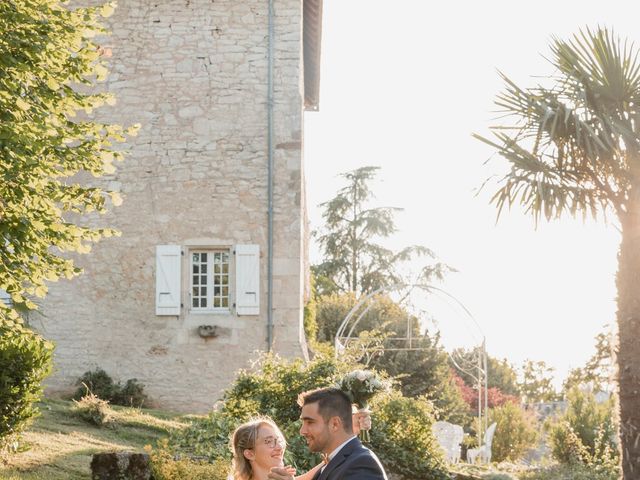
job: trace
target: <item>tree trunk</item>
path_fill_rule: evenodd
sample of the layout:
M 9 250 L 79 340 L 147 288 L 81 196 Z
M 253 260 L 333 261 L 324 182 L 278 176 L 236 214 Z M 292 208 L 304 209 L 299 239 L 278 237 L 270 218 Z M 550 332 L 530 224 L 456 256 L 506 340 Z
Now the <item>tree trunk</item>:
M 619 430 L 623 480 L 640 480 L 640 192 L 635 189 L 631 193 L 627 213 L 621 216 L 622 238 L 618 258 L 618 270 L 616 279 L 618 296 L 617 303 L 618 338 L 616 351 L 618 372 L 617 381 L 620 407 Z

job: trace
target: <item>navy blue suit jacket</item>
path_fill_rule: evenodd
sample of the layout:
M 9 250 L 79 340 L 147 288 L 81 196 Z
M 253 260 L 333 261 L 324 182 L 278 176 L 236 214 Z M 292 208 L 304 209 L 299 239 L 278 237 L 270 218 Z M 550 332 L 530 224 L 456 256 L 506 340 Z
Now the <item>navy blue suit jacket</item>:
M 370 450 L 362 445 L 357 437 L 347 443 L 327 465 L 321 473 L 315 475 L 314 480 L 388 480 L 384 469 L 376 455 Z

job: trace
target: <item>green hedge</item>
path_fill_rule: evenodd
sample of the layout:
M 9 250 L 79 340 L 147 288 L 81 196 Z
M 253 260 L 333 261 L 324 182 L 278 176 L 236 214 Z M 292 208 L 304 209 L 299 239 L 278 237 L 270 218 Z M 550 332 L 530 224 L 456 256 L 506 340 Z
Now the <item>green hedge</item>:
M 39 400 L 42 394 L 41 382 L 51 373 L 52 363 L 53 344 L 47 341 L 27 327 L 20 323 L 9 320 L 0 311 L 0 450 L 14 446 L 18 435 L 38 413 L 34 403 Z
M 371 449 L 376 453 L 387 470 L 400 474 L 409 479 L 434 480 L 442 480 L 449 479 L 440 448 L 432 432 L 432 425 L 434 421 L 434 408 L 431 402 L 424 398 L 411 398 L 403 397 L 398 391 L 381 398 L 373 405 L 372 411 L 373 425 L 371 432 Z

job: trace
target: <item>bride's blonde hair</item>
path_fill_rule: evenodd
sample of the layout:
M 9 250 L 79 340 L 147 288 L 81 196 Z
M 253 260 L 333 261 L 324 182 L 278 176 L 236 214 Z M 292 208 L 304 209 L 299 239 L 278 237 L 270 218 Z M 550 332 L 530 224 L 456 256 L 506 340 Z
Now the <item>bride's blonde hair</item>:
M 255 446 L 260 427 L 265 426 L 269 426 L 273 428 L 276 433 L 284 439 L 282 432 L 271 418 L 265 416 L 254 418 L 236 428 L 232 436 L 232 440 L 231 444 L 233 455 L 232 468 L 234 480 L 250 480 L 253 474 L 252 467 L 248 459 L 244 455 L 244 450 L 249 449 L 253 449 Z

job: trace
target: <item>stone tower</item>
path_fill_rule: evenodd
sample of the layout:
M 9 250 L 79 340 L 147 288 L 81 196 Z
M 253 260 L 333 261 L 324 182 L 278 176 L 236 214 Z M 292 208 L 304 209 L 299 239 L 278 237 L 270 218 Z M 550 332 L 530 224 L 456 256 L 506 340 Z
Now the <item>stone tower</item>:
M 129 154 L 116 173 L 103 179 L 108 188 L 120 190 L 125 202 L 97 222 L 120 229 L 122 237 L 102 240 L 89 255 L 77 258 L 85 273 L 77 279 L 53 285 L 43 309 L 42 333 L 56 342 L 55 371 L 49 382 L 49 391 L 69 390 L 82 373 L 100 366 L 119 381 L 136 377 L 157 406 L 180 410 L 205 411 L 217 400 L 237 372 L 268 347 L 282 356 L 306 356 L 302 319 L 307 270 L 306 217 L 302 151 L 304 109 L 317 109 L 321 20 L 321 0 L 122 0 L 108 24 L 113 34 L 102 42 L 110 54 L 111 74 L 104 87 L 117 95 L 117 104 L 99 112 L 99 120 L 127 125 L 141 122 L 140 134 L 128 143 Z

